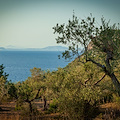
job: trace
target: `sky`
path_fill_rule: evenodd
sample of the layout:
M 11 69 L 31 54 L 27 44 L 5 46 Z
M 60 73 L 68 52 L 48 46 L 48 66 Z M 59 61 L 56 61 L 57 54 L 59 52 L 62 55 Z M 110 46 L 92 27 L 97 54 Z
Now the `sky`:
M 102 16 L 104 16 L 107 20 L 111 19 L 111 23 L 120 23 L 120 13 L 119 15 L 120 9 L 120 0 L 0 0 L 0 47 L 4 47 L 9 48 L 7 47 L 24 48 L 41 48 L 49 46 L 57 46 L 55 38 L 58 36 L 52 33 L 54 32 L 52 28 L 58 23 L 60 24 L 67 23 L 68 20 L 72 18 L 73 12 L 74 11 L 76 16 L 79 18 L 84 18 L 90 15 L 91 12 L 98 22 L 99 23 Z

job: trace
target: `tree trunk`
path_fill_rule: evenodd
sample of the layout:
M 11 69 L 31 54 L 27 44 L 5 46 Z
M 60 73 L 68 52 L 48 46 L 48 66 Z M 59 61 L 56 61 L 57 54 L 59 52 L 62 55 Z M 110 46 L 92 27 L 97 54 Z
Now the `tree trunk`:
M 120 96 L 120 83 L 116 77 L 113 71 L 112 70 L 111 63 L 110 65 L 110 60 L 111 60 L 113 55 L 112 54 L 111 52 L 107 51 L 107 56 L 105 61 L 106 67 L 106 72 L 108 75 L 108 77 L 109 75 L 117 91 L 119 96 Z
M 120 96 L 120 83 L 116 77 L 114 73 L 110 74 L 107 75 L 111 78 L 111 79 L 117 91 L 119 96 Z
M 103 69 L 103 70 L 106 74 L 107 75 L 110 77 L 117 91 L 119 96 L 120 96 L 120 83 L 116 77 L 114 73 L 114 72 L 111 71 L 111 66 L 109 61 L 109 57 L 107 57 L 105 63 L 106 63 L 106 67 L 103 65 L 99 63 L 98 63 L 95 61 L 91 59 L 88 59 L 87 62 L 90 61 L 95 64 L 99 67 Z
M 33 111 L 31 101 L 27 102 L 29 103 L 30 115 Z
M 43 110 L 46 110 L 47 108 L 47 101 L 45 97 L 45 95 L 43 99 L 44 103 Z
M 2 111 L 2 108 L 0 106 L 0 111 Z

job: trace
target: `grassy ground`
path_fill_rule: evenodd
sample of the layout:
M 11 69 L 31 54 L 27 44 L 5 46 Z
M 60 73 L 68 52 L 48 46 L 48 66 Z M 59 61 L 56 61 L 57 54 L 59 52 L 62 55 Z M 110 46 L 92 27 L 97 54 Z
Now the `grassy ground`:
M 43 103 L 41 102 L 34 102 L 34 104 L 39 112 L 41 113 L 42 112 L 42 115 L 34 116 L 32 116 L 31 119 L 29 118 L 31 117 L 26 117 L 25 115 L 23 116 L 21 116 L 21 112 L 19 111 L 15 111 L 15 102 L 7 102 L 9 103 L 5 103 L 1 105 L 0 106 L 2 109 L 1 111 L 0 109 L 0 120 L 51 120 L 56 120 L 54 119 L 58 120 L 59 113 L 58 115 L 58 113 L 54 114 L 44 114 L 45 111 L 42 111 L 43 108 Z
M 15 102 L 8 102 L 10 103 L 5 103 L 1 105 L 0 106 L 2 109 L 0 112 L 0 120 L 19 120 L 20 112 L 19 111 L 15 111 Z
M 31 117 L 32 118 L 28 117 L 21 117 L 21 112 L 19 111 L 15 111 L 15 102 L 8 102 L 10 103 L 5 103 L 1 105 L 0 106 L 3 109 L 0 112 L 0 120 L 56 120 L 60 120 L 62 119 L 58 119 L 59 114 L 55 113 L 57 114 L 45 114 L 41 116 L 41 115 Z M 120 120 L 120 105 L 116 103 L 105 103 L 107 104 L 103 104 L 99 106 L 100 112 L 101 110 L 100 114 L 93 120 Z M 41 102 L 35 102 L 35 105 L 39 111 L 43 111 L 42 110 L 43 103 Z
M 116 103 L 105 103 L 107 104 L 103 104 L 99 106 L 99 108 L 101 112 L 94 120 L 120 120 L 120 104 Z

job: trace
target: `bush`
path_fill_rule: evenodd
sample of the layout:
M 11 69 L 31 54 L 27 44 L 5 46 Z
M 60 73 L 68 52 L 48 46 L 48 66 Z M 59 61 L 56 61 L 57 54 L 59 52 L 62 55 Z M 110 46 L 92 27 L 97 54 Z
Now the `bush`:
M 21 114 L 23 117 L 26 116 L 30 116 L 39 115 L 39 111 L 37 110 L 36 106 L 33 105 L 32 107 L 33 109 L 32 110 L 33 112 L 31 114 L 29 107 L 30 106 L 26 103 L 27 104 L 22 105 L 21 110 Z
M 120 104 L 120 97 L 117 95 L 113 94 L 113 101 L 119 104 Z
M 57 111 L 58 105 L 56 101 L 54 99 L 52 103 L 50 103 L 49 107 L 47 111 L 49 112 L 47 113 L 56 113 Z
M 77 100 L 73 99 L 65 99 L 63 98 L 59 104 L 59 109 L 63 114 L 64 112 L 64 116 L 71 120 L 86 120 L 91 119 L 97 116 L 99 112 L 99 111 L 95 104 L 91 104 L 86 100 L 81 99 Z

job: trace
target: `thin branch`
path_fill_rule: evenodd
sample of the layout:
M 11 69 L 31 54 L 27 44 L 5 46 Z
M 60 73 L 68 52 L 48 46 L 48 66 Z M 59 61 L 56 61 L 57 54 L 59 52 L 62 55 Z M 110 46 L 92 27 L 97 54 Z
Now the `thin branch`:
M 23 101 L 27 102 L 31 102 L 37 98 L 41 89 L 42 88 L 38 89 L 38 91 L 35 97 L 36 98 L 34 98 L 31 100 L 29 100 L 29 95 L 27 95 L 27 98 Z
M 23 101 L 28 102 L 29 102 L 29 95 L 25 95 L 28 97 Z
M 101 77 L 100 81 L 99 79 L 96 83 L 93 84 L 96 85 L 100 82 L 105 78 L 106 74 L 105 74 Z
M 38 89 L 38 91 L 35 97 L 35 98 L 32 99 L 31 102 L 36 99 L 37 99 L 38 96 L 41 89 L 42 88 Z
M 89 60 L 87 60 L 87 62 L 90 61 L 103 69 L 106 70 L 106 67 L 103 65 L 99 63 L 98 63 L 95 61 L 89 58 Z
M 90 79 L 89 77 L 85 82 L 85 85 Z
M 86 85 L 84 85 L 80 80 L 79 84 L 81 84 L 81 85 L 86 87 Z

